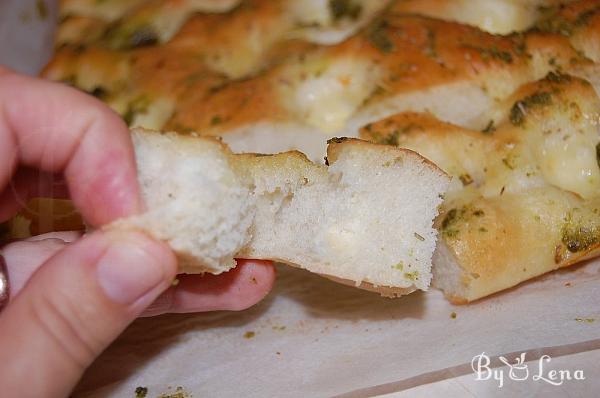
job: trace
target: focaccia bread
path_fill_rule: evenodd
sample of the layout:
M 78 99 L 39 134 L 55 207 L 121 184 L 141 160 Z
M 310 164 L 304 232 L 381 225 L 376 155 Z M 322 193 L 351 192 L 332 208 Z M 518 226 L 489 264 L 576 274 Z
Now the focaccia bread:
M 431 159 L 454 177 L 436 225 L 442 234 L 434 258 L 434 285 L 442 289 L 455 302 L 472 301 L 547 272 L 600 254 L 600 169 L 598 164 L 600 101 L 590 83 L 567 75 L 550 74 L 543 80 L 524 86 L 500 106 L 483 131 L 473 131 L 439 121 L 427 114 L 403 113 L 367 126 L 362 130 L 362 138 L 412 149 Z
M 442 120 L 473 129 L 484 128 L 489 119 L 486 114 L 523 84 L 542 78 L 553 70 L 585 77 L 597 75 L 594 64 L 595 50 L 592 44 L 582 45 L 578 40 L 593 29 L 598 2 L 589 0 L 575 1 L 570 7 L 578 7 L 569 36 L 555 28 L 563 18 L 564 8 L 551 8 L 555 1 L 537 1 L 534 5 L 547 7 L 526 25 L 536 28 L 504 36 L 483 32 L 477 27 L 417 15 L 429 13 L 412 2 L 400 1 L 390 2 L 387 9 L 350 37 L 325 45 L 304 40 L 302 35 L 293 34 L 289 22 L 302 20 L 292 9 L 305 9 L 307 2 L 252 0 L 224 14 L 194 14 L 172 38 L 160 46 L 146 43 L 124 48 L 111 46 L 107 34 L 90 46 L 62 46 L 44 72 L 46 77 L 71 83 L 103 99 L 134 126 L 220 136 L 236 151 L 255 151 L 272 153 L 299 148 L 313 160 L 324 156 L 323 136 L 356 136 L 359 127 L 402 111 L 429 111 Z M 474 12 L 473 25 L 485 26 L 486 12 Z M 510 25 L 515 25 L 510 12 L 501 12 L 498 17 Z M 344 2 L 361 5 L 361 17 L 371 2 Z M 350 15 L 341 14 L 339 21 L 354 21 Z M 458 1 L 444 0 L 446 6 L 458 7 Z M 453 21 L 459 12 L 444 17 Z M 325 8 L 322 15 L 334 10 Z M 514 3 L 506 0 L 497 4 Z
M 432 224 L 449 182 L 447 175 L 429 161 L 412 151 L 350 139 L 331 139 L 328 148 L 328 166 L 314 164 L 298 151 L 274 155 L 232 154 L 224 144 L 217 140 L 135 129 L 133 133 L 140 185 L 147 210 L 143 214 L 113 223 L 110 228 L 137 228 L 169 243 L 179 257 L 180 272 L 221 274 L 235 266 L 234 257 L 275 260 L 389 296 L 403 295 L 416 289 L 427 290 L 431 277 L 431 261 L 437 233 Z
M 42 74 L 51 79 L 67 82 L 99 97 L 121 114 L 130 125 L 221 138 L 236 152 L 274 153 L 299 148 L 313 161 L 325 156 L 325 138 L 336 136 L 358 137 L 417 150 L 456 177 L 437 223 L 444 241 L 436 253 L 435 283 L 457 302 L 474 300 L 551 270 L 596 255 L 595 201 L 598 167 L 594 159 L 598 122 L 596 93 L 600 90 L 600 0 L 435 0 L 225 1 L 218 10 L 211 1 L 130 0 L 113 7 L 95 7 L 90 0 L 65 0 L 55 57 Z

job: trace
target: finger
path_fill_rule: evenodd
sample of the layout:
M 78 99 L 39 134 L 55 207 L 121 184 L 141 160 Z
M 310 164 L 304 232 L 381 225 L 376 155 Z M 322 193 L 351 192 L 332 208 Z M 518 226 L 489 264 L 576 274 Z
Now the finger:
M 242 310 L 250 307 L 264 298 L 272 288 L 275 278 L 275 269 L 270 261 L 246 260 L 238 260 L 237 267 L 225 273 L 218 275 L 182 275 L 178 276 L 179 283 L 166 291 L 144 312 L 142 316 L 152 316 L 167 313 L 203 312 L 218 310 Z
M 179 284 L 165 291 L 141 316 L 153 316 L 165 313 L 203 312 L 217 310 L 242 310 L 250 307 L 260 301 L 272 288 L 275 277 L 275 270 L 270 262 L 253 260 L 239 260 L 237 267 L 229 272 L 217 276 L 211 275 L 178 275 Z M 3 254 L 5 258 L 11 283 L 12 298 L 19 292 L 25 283 L 36 270 L 47 260 L 81 235 L 79 232 L 66 232 L 64 233 L 52 233 L 36 236 L 25 240 L 12 243 L 3 248 Z
M 0 347 L 0 364 L 7 364 L 0 373 L 0 383 L 3 395 L 19 397 L 67 397 L 71 389 L 95 357 L 101 353 L 117 335 L 170 285 L 175 275 L 176 261 L 168 247 L 139 233 L 103 232 L 97 231 L 79 240 L 58 253 L 41 266 L 21 291 L 0 315 L 0 329 L 2 333 L 2 343 Z M 29 377 L 26 384 L 22 382 L 24 371 L 36 377 Z
M 29 168 L 19 168 L 15 174 L 9 184 L 0 195 L 0 222 L 7 220 L 19 210 L 27 205 L 28 200 L 32 198 L 39 197 L 65 199 L 69 198 L 67 186 L 62 176 L 54 173 L 48 173 Z
M 29 238 L 25 240 L 13 242 L 7 245 L 2 248 L 2 254 L 5 260 L 9 279 L 11 286 L 11 298 L 14 298 L 21 290 L 25 284 L 40 266 L 59 251 L 65 248 L 68 243 L 72 242 L 81 236 L 80 232 L 71 231 L 67 232 L 54 232 Z
M 139 210 L 140 205 L 133 150 L 128 129 L 119 116 L 95 98 L 64 85 L 14 74 L 6 69 L 0 68 L 0 188 L 5 189 L 18 164 L 53 173 L 63 172 L 70 190 L 71 198 L 91 225 L 100 225 Z

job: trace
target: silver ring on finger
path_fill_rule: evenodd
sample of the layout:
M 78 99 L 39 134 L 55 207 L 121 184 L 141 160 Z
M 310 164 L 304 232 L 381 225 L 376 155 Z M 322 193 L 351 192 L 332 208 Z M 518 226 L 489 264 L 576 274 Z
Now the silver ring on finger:
M 10 287 L 7 267 L 3 256 L 0 253 L 0 312 L 5 308 L 9 301 L 10 295 Z

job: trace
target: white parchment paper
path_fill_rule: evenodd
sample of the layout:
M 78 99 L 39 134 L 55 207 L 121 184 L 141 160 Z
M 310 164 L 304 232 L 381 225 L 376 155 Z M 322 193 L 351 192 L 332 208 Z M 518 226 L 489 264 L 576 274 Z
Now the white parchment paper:
M 152 393 L 168 392 L 168 387 L 182 386 L 195 397 L 324 397 L 349 393 L 353 396 L 364 396 L 411 387 L 417 376 L 427 374 L 416 382 L 425 383 L 439 378 L 437 371 L 452 368 L 464 374 L 465 368 L 456 367 L 470 362 L 474 355 L 484 352 L 491 356 L 543 348 L 542 352 L 557 355 L 600 346 L 600 261 L 551 274 L 490 298 L 465 306 L 452 306 L 437 290 L 393 300 L 337 284 L 300 270 L 281 268 L 275 289 L 267 299 L 252 309 L 239 313 L 220 312 L 211 314 L 167 316 L 137 321 L 91 368 L 78 388 L 77 397 L 132 397 L 136 386 L 147 386 Z M 254 337 L 248 338 L 246 332 L 254 332 Z
M 24 73 L 35 74 L 42 68 L 52 55 L 55 27 L 55 22 L 57 18 L 57 1 L 53 0 L 0 0 L 0 64 L 10 67 Z
M 530 360 L 544 352 L 554 356 L 600 348 L 600 260 L 547 275 L 508 291 L 466 306 L 452 306 L 437 290 L 392 300 L 381 298 L 374 294 L 339 285 L 297 269 L 280 268 L 275 289 L 263 302 L 251 309 L 238 313 L 223 312 L 193 315 L 172 315 L 138 320 L 93 364 L 74 393 L 74 397 L 133 397 L 136 386 L 146 386 L 150 397 L 173 392 L 178 385 L 195 397 L 326 397 L 330 396 L 363 397 L 397 391 L 425 383 L 470 372 L 469 364 L 474 355 L 484 352 L 491 356 L 528 351 Z M 0 1 L 0 62 L 29 73 L 37 72 L 50 55 L 55 7 L 47 0 L 48 16 L 42 19 L 35 16 L 36 0 Z

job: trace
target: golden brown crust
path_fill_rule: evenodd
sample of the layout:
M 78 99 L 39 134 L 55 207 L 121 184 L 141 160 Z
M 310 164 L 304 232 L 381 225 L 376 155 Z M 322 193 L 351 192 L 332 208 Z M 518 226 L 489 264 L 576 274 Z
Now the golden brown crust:
M 595 0 L 581 0 L 570 2 L 548 9 L 543 17 L 537 22 L 537 28 L 543 31 L 556 33 L 564 36 L 569 39 L 575 48 L 581 51 L 588 57 L 597 62 L 600 62 L 600 19 L 600 4 Z
M 454 302 L 468 302 L 513 286 L 523 281 L 553 270 L 599 255 L 600 231 L 595 215 L 600 210 L 597 188 L 587 190 L 587 184 L 597 184 L 598 167 L 593 149 L 598 142 L 594 118 L 600 103 L 589 83 L 566 75 L 553 74 L 540 81 L 524 86 L 513 95 L 485 131 L 472 131 L 439 121 L 427 114 L 403 113 L 366 126 L 361 131 L 361 137 L 376 141 L 416 149 L 436 162 L 455 177 L 456 183 L 448 194 L 436 224 L 449 255 L 439 260 L 439 281 L 434 270 L 434 284 L 445 289 L 448 297 Z M 568 153 L 559 152 L 554 162 L 564 165 L 557 169 L 545 163 L 544 150 L 535 153 L 550 142 L 556 134 L 582 151 L 592 149 L 589 161 L 581 171 L 572 169 L 569 180 L 556 179 L 556 174 L 573 161 Z M 581 189 L 580 196 L 558 186 L 570 183 L 581 173 L 587 174 L 589 169 L 590 179 L 582 181 L 582 185 L 572 185 L 573 189 Z M 560 135 L 566 125 L 560 122 L 564 118 L 568 131 L 575 132 L 576 136 L 590 135 L 587 140 L 573 141 L 574 136 Z M 457 281 L 450 284 L 446 278 L 448 271 L 457 274 Z
M 413 157 L 416 156 L 421 159 L 424 164 L 433 171 L 441 175 L 447 176 L 446 172 L 433 162 L 417 152 L 410 149 L 399 147 L 394 148 L 388 145 L 363 139 L 359 139 L 343 137 L 342 138 L 337 137 L 327 140 L 327 158 L 328 164 L 334 164 L 342 151 L 355 150 L 360 152 L 365 151 L 371 151 L 379 153 L 383 153 L 388 152 L 393 153 L 397 156 Z
M 262 122 L 307 124 L 307 117 L 296 110 L 305 105 L 297 100 L 299 87 L 335 66 L 338 61 L 348 59 L 373 65 L 355 71 L 356 75 L 371 74 L 378 77 L 361 84 L 367 85 L 357 102 L 361 110 L 378 109 L 387 99 L 426 92 L 437 87 L 466 81 L 492 101 L 504 98 L 522 83 L 541 77 L 548 71 L 555 69 L 567 70 L 577 63 L 586 62 L 571 46 L 568 38 L 553 33 L 531 32 L 506 36 L 491 35 L 471 26 L 389 11 L 375 19 L 359 33 L 341 43 L 330 46 L 313 45 L 296 40 L 286 40 L 283 32 L 290 28 L 289 12 L 279 3 L 260 0 L 246 3 L 227 14 L 198 14 L 185 23 L 179 33 L 166 44 L 139 48 L 110 55 L 108 50 L 87 50 L 74 53 L 72 48 L 62 48 L 46 71 L 45 76 L 55 80 L 66 80 L 75 75 L 76 86 L 89 73 L 106 76 L 110 102 L 129 103 L 132 92 L 155 102 L 162 98 L 173 99 L 176 112 L 161 127 L 217 135 Z M 112 82 L 121 82 L 127 78 L 127 86 L 117 90 Z M 333 100 L 342 103 L 349 94 L 343 92 Z M 329 127 L 318 121 L 315 127 L 324 130 Z M 125 72 L 115 73 L 116 65 L 121 65 Z M 128 106 L 114 107 L 124 114 Z

